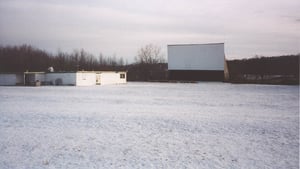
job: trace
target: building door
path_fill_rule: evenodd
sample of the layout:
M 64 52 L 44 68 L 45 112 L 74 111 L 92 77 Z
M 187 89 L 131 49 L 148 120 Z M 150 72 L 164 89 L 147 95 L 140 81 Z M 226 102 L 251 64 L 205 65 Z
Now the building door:
M 29 86 L 34 85 L 35 79 L 35 75 L 33 74 L 27 74 L 27 73 L 23 76 L 25 76 L 24 79 L 25 79 L 24 82 L 26 86 Z
M 101 85 L 101 75 L 102 74 L 98 73 L 96 75 L 96 85 Z

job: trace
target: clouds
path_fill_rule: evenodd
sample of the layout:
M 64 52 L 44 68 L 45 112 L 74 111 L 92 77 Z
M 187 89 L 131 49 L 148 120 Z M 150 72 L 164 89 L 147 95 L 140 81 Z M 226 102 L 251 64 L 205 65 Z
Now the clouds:
M 226 58 L 250 57 L 256 54 L 267 55 L 287 54 L 300 52 L 299 31 L 299 14 L 296 12 L 300 4 L 297 0 L 290 0 L 283 2 L 279 0 L 263 0 L 255 2 L 243 0 L 226 0 L 222 1 L 200 0 L 147 1 L 137 0 L 126 1 L 122 0 L 80 1 L 63 1 L 12 0 L 0 2 L 0 45 L 29 43 L 35 46 L 51 51 L 55 51 L 59 48 L 65 51 L 70 51 L 76 48 L 82 48 L 92 52 L 96 55 L 101 52 L 107 55 L 115 54 L 126 57 L 130 60 L 135 56 L 138 48 L 148 43 L 155 43 L 163 48 L 166 53 L 166 45 L 176 43 L 192 43 L 225 42 Z

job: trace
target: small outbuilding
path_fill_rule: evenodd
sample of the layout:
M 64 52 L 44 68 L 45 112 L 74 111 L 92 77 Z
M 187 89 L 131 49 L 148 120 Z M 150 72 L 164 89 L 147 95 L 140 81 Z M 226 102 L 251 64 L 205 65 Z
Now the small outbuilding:
M 24 85 L 24 74 L 22 73 L 0 73 L 0 85 L 3 86 L 11 86 L 20 85 Z

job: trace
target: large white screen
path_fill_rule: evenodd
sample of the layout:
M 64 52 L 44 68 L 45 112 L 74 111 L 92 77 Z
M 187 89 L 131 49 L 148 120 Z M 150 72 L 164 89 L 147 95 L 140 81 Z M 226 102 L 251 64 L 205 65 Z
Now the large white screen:
M 218 43 L 214 44 L 202 44 L 180 45 L 168 45 L 168 69 L 171 70 L 224 70 L 224 43 Z

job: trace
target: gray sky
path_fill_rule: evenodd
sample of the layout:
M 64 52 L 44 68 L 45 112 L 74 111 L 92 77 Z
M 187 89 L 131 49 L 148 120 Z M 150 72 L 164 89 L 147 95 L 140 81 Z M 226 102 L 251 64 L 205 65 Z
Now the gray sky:
M 50 52 L 56 53 L 58 49 L 68 52 L 82 48 L 96 56 L 101 52 L 105 55 L 123 57 L 131 63 L 139 48 L 150 43 L 154 44 L 162 48 L 163 53 L 167 57 L 167 44 L 206 43 L 225 42 L 225 50 L 226 58 L 231 59 L 252 57 L 256 55 L 275 55 L 300 53 L 300 0 L 224 0 L 220 1 L 212 0 L 112 0 L 49 0 L 45 1 L 37 0 L 0 0 L 0 45 L 18 45 L 26 43 Z

